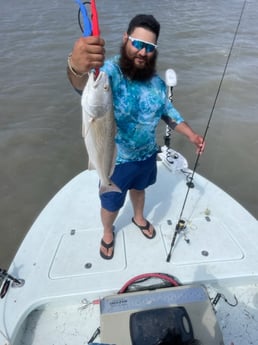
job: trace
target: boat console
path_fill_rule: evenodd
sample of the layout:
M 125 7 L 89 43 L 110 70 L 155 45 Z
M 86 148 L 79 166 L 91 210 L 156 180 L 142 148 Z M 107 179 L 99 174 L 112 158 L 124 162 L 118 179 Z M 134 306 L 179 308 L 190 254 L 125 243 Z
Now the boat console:
M 193 285 L 159 289 L 154 291 L 147 291 L 133 292 L 109 296 L 102 299 L 100 304 L 101 314 L 101 342 L 106 343 L 120 345 L 151 345 L 168 344 L 170 339 L 180 339 L 184 343 L 190 342 L 195 339 L 200 341 L 201 344 L 218 345 L 224 345 L 223 340 L 216 316 L 205 288 L 202 286 L 191 286 Z

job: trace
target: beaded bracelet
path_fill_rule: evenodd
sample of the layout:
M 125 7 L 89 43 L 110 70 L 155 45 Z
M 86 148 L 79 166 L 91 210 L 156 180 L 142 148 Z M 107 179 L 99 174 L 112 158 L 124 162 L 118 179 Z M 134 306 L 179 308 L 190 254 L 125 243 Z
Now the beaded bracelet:
M 68 56 L 68 61 L 67 59 L 68 67 L 69 69 L 74 76 L 78 78 L 81 78 L 88 74 L 88 72 L 80 73 L 77 72 L 72 65 L 71 60 L 72 54 L 71 52 Z

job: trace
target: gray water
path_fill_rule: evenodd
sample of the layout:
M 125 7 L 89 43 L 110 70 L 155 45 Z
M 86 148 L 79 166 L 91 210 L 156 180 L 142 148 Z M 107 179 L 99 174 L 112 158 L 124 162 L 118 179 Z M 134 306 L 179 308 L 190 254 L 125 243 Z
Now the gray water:
M 204 133 L 210 114 L 212 118 L 207 136 L 207 150 L 201 158 L 197 171 L 224 189 L 258 219 L 258 199 L 257 195 L 258 179 L 258 135 L 257 99 L 258 89 L 258 2 L 238 0 L 167 0 L 155 1 L 97 0 L 102 34 L 106 41 L 107 57 L 118 52 L 122 36 L 131 17 L 138 13 L 153 13 L 162 25 L 159 46 L 158 71 L 162 76 L 167 68 L 174 68 L 178 76 L 178 85 L 174 91 L 175 105 L 189 123 L 200 133 Z M 54 194 L 69 180 L 87 167 L 87 158 L 81 135 L 81 113 L 79 96 L 74 92 L 66 78 L 66 60 L 74 42 L 81 34 L 77 22 L 77 6 L 73 0 L 61 0 L 27 1 L 10 0 L 1 2 L 0 41 L 1 52 L 0 59 L 1 90 L 0 95 L 0 193 L 1 197 L 0 210 L 1 223 L 0 250 L 0 268 L 8 266 L 25 234 L 41 210 Z M 191 168 L 196 158 L 193 147 L 182 137 L 173 135 L 173 146 L 187 157 Z M 213 111 L 214 103 L 236 30 L 244 2 L 246 4 L 220 92 Z M 157 136 L 161 145 L 164 126 L 160 126 Z

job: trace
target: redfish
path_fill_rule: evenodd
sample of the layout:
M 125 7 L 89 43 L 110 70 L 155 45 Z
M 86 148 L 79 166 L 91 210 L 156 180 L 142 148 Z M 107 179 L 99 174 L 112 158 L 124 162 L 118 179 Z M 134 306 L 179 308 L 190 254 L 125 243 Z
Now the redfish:
M 101 71 L 95 79 L 95 74 L 93 71 L 89 73 L 89 78 L 83 91 L 81 100 L 82 110 L 82 132 L 89 158 L 89 169 L 96 169 L 100 180 L 100 186 L 99 193 L 102 194 L 108 192 L 122 192 L 110 179 L 114 169 L 116 156 L 116 146 L 115 142 L 116 126 L 114 117 L 112 92 L 108 76 L 105 72 Z

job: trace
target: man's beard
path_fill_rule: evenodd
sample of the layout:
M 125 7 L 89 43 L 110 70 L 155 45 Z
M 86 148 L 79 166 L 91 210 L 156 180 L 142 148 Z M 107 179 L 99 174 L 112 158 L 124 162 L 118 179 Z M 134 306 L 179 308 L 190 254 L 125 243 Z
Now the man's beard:
M 120 52 L 120 62 L 119 60 L 120 67 L 124 75 L 126 75 L 129 79 L 134 80 L 141 81 L 145 81 L 151 78 L 156 72 L 156 64 L 157 56 L 158 54 L 156 50 L 155 51 L 151 58 L 147 58 L 147 56 L 145 56 L 146 60 L 145 66 L 142 68 L 137 67 L 134 62 L 134 58 L 137 56 L 131 59 L 127 56 L 125 45 L 126 47 L 126 43 L 121 45 Z

